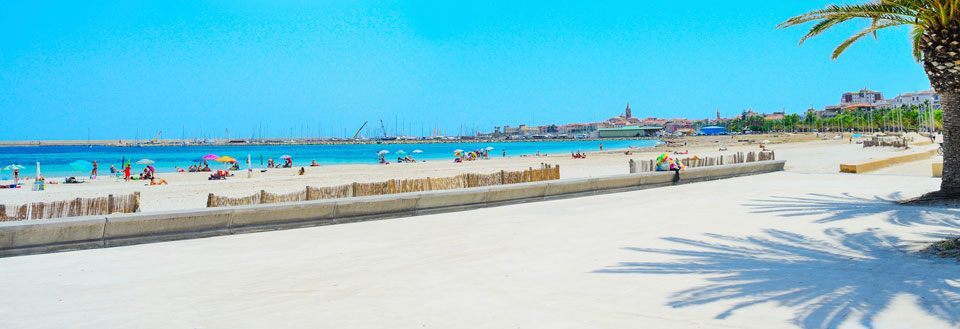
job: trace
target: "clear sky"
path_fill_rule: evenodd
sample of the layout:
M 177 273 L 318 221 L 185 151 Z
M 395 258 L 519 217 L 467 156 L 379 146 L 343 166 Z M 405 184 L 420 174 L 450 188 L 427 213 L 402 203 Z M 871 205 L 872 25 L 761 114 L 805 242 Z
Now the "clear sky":
M 911 58 L 906 28 L 887 32 L 852 47 L 840 60 L 829 60 L 830 50 L 858 26 L 836 31 L 797 47 L 804 29 L 776 30 L 775 25 L 788 17 L 838 1 L 701 0 L 677 1 L 341 1 L 273 0 L 49 1 L 9 0 L 0 3 L 0 140 L 86 139 L 88 128 L 93 139 L 146 138 L 162 128 L 166 138 L 225 135 L 250 137 L 257 130 L 267 136 L 352 134 L 365 120 L 375 127 L 366 134 L 378 134 L 381 117 L 391 133 L 397 128 L 414 135 L 438 125 L 455 135 L 461 127 L 489 131 L 496 125 L 560 123 L 595 121 L 618 115 L 629 101 L 635 116 L 707 118 L 718 109 L 727 117 L 749 107 L 764 113 L 784 109 L 792 113 L 839 102 L 841 92 L 870 87 L 892 97 L 899 93 L 930 89 L 921 67 Z

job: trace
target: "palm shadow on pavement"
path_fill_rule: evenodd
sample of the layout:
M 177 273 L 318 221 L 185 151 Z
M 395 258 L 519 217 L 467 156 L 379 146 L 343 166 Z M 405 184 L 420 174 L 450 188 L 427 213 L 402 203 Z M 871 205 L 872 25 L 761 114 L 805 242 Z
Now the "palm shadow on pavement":
M 678 308 L 715 303 L 733 303 L 728 309 L 716 316 L 717 320 L 727 318 L 739 310 L 758 304 L 771 303 L 795 309 L 794 323 L 803 328 L 837 328 L 850 319 L 859 317 L 859 324 L 873 328 L 875 317 L 889 306 L 894 297 L 905 294 L 915 296 L 917 305 L 927 313 L 954 326 L 960 323 L 960 265 L 953 261 L 915 255 L 899 249 L 900 242 L 896 237 L 882 235 L 875 230 L 851 234 L 840 229 L 825 230 L 828 240 L 819 240 L 798 234 L 776 230 L 766 230 L 764 236 L 736 237 L 707 233 L 707 239 L 699 240 L 672 237 L 664 239 L 685 247 L 677 249 L 626 248 L 633 251 L 676 256 L 677 260 L 668 262 L 625 262 L 595 272 L 615 274 L 684 275 L 707 275 L 708 284 L 673 293 L 667 305 Z
M 944 207 L 904 205 L 897 203 L 903 199 L 900 193 L 893 193 L 884 197 L 878 196 L 867 198 L 854 196 L 848 193 L 844 193 L 840 195 L 810 194 L 802 197 L 780 197 L 776 196 L 761 200 L 755 200 L 744 205 L 751 208 L 753 213 L 772 214 L 784 217 L 821 216 L 814 222 L 821 223 L 828 223 L 875 215 L 884 215 L 884 220 L 892 224 L 904 226 L 923 225 L 937 226 L 941 228 L 960 228 L 960 209 Z

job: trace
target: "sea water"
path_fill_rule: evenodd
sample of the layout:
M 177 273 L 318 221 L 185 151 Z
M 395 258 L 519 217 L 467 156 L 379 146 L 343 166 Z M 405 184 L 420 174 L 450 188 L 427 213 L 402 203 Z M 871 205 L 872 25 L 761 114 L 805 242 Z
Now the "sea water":
M 508 157 L 538 154 L 568 154 L 579 151 L 583 152 L 598 151 L 601 143 L 605 150 L 652 147 L 658 142 L 651 140 L 636 140 L 580 141 L 569 141 L 476 142 L 422 143 L 303 145 L 215 145 L 161 146 L 22 146 L 0 147 L 0 169 L 12 163 L 22 165 L 27 168 L 20 171 L 22 176 L 34 176 L 36 163 L 40 163 L 43 175 L 50 177 L 87 176 L 89 171 L 71 167 L 70 163 L 78 160 L 98 162 L 100 175 L 108 175 L 110 164 L 121 169 L 123 161 L 131 161 L 135 173 L 145 166 L 135 164 L 138 160 L 147 159 L 155 161 L 154 165 L 159 172 L 173 172 L 176 167 L 185 168 L 198 163 L 204 155 L 211 154 L 234 157 L 244 169 L 249 154 L 253 168 L 264 168 L 269 158 L 278 164 L 282 163 L 281 156 L 288 155 L 292 157 L 295 166 L 307 166 L 314 160 L 321 164 L 374 164 L 378 162 L 378 152 L 387 151 L 385 158 L 391 162 L 396 162 L 399 150 L 419 160 L 436 161 L 453 161 L 455 149 L 470 151 L 491 148 L 490 157 L 502 157 L 504 150 Z M 0 171 L 0 179 L 7 179 L 12 175 L 11 171 Z M 210 168 L 219 169 L 221 165 L 211 161 Z

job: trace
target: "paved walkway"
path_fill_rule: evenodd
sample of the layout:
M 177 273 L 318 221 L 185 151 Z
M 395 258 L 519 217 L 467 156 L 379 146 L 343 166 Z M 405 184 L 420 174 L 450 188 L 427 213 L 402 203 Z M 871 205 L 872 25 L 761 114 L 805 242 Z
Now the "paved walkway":
M 960 264 L 910 254 L 939 235 L 960 231 L 956 210 L 894 206 L 884 199 L 913 196 L 937 187 L 938 180 L 922 177 L 824 174 L 785 172 L 666 188 L 383 221 L 1 259 L 0 272 L 4 298 L 0 298 L 0 328 L 588 328 L 826 328 L 871 326 L 879 328 L 944 328 L 960 326 Z

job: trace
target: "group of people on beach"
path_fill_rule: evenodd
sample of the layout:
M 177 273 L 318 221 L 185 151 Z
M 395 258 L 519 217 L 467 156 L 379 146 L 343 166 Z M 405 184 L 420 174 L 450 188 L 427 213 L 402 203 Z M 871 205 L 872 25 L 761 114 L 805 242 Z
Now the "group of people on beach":
M 189 172 L 208 172 L 212 171 L 209 165 L 206 161 L 201 162 L 195 165 L 191 165 L 187 170 Z
M 472 161 L 482 159 L 489 159 L 489 150 L 483 149 L 480 149 L 467 152 L 455 152 L 456 157 L 454 160 L 455 163 L 460 163 L 466 161 Z
M 274 160 L 272 158 L 267 160 L 267 168 L 292 168 L 293 166 L 293 161 L 292 157 L 285 157 L 284 159 L 283 157 L 284 163 L 281 165 L 276 164 Z M 316 162 L 314 159 L 314 163 Z

